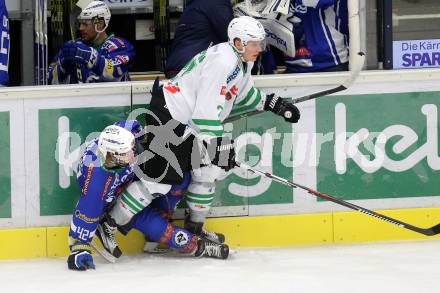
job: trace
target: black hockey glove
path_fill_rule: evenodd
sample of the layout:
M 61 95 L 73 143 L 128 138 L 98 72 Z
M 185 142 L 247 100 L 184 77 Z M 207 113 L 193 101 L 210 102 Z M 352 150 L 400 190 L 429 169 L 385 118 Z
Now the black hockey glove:
M 293 123 L 297 123 L 300 118 L 300 112 L 298 108 L 294 104 L 289 101 L 284 100 L 280 97 L 279 97 L 274 94 L 269 94 L 266 98 L 264 109 L 266 111 L 271 111 L 278 115 L 283 117 L 287 122 Z
M 88 269 L 95 269 L 95 265 L 94 264 L 92 255 L 90 250 L 83 249 L 79 249 L 77 250 L 73 250 L 70 255 L 69 255 L 67 260 L 68 266 L 69 269 L 74 270 L 84 271 Z
M 221 168 L 226 171 L 226 172 L 235 167 L 235 155 L 234 141 L 228 137 L 224 136 L 222 137 L 216 137 L 210 140 L 208 144 L 205 143 L 211 163 Z

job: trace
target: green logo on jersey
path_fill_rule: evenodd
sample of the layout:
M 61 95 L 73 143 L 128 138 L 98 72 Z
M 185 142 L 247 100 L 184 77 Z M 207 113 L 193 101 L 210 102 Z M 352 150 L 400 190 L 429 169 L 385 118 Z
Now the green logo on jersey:
M 173 82 L 176 79 L 185 75 L 188 73 L 189 73 L 201 63 L 202 63 L 206 56 L 206 50 L 203 51 L 199 53 L 191 59 L 175 77 L 169 80 Z

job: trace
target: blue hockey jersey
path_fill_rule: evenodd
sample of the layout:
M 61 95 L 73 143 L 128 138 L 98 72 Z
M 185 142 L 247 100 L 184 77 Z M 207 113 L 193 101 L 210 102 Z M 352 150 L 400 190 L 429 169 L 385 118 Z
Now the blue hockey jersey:
M 111 81 L 125 81 L 130 80 L 129 72 L 129 68 L 133 61 L 135 56 L 135 49 L 129 42 L 121 38 L 110 35 L 99 48 L 94 48 L 98 50 L 98 60 L 97 64 L 94 68 L 90 69 L 83 64 L 78 64 L 74 62 L 67 64 L 61 64 L 58 53 L 55 57 L 54 61 L 49 67 L 49 84 L 55 84 L 68 83 L 72 84 L 81 83 L 106 82 Z
M 171 49 L 170 54 L 167 59 L 165 73 L 167 77 L 171 77 L 175 75 L 197 54 L 207 49 L 210 45 L 214 45 L 228 41 L 227 30 L 229 23 L 233 18 L 231 0 L 189 0 L 176 28 L 175 37 Z
M 0 0 L 0 15 L 2 22 L 1 26 L 0 45 L 0 85 L 5 86 L 9 85 L 9 76 L 8 72 L 9 56 L 10 45 L 9 28 L 9 24 L 8 13 L 5 4 L 5 0 Z
M 78 245 L 89 244 L 93 237 L 99 221 L 105 210 L 128 185 L 134 178 L 133 165 L 129 165 L 123 168 L 115 169 L 105 169 L 98 153 L 98 137 L 89 144 L 84 152 L 77 169 L 77 180 L 81 189 L 81 195 L 75 208 L 72 218 L 69 235 L 69 246 Z M 114 124 L 130 130 L 136 137 L 142 129 L 137 121 L 132 120 L 127 123 L 123 121 Z
M 296 51 L 296 55 L 293 57 L 285 55 L 285 64 L 287 68 L 287 72 L 309 72 L 318 71 L 343 64 L 348 62 L 348 17 L 347 0 L 292 0 L 290 8 L 290 19 L 294 25 L 294 31 Z

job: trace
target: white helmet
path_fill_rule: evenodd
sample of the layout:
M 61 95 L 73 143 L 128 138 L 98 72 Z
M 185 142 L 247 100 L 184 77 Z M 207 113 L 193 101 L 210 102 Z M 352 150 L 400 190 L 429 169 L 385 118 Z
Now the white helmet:
M 95 30 L 99 33 L 105 31 L 108 26 L 110 21 L 111 15 L 110 11 L 106 3 L 102 1 L 92 1 L 84 8 L 82 10 L 78 17 L 78 20 L 91 20 L 95 25 Z M 103 18 L 105 26 L 104 29 L 100 30 L 97 29 L 97 22 Z
M 228 30 L 228 38 L 229 44 L 235 48 L 234 41 L 237 38 L 241 40 L 243 47 L 245 47 L 249 41 L 258 41 L 264 42 L 266 35 L 263 25 L 257 20 L 249 16 L 241 16 L 236 18 L 235 18 L 229 23 Z M 239 53 L 243 53 L 243 51 Z
M 135 138 L 133 134 L 128 130 L 119 126 L 115 125 L 110 125 L 105 128 L 100 135 L 98 141 L 98 151 L 102 154 L 103 158 L 107 158 L 107 154 L 111 154 L 113 156 L 114 162 L 113 160 L 114 165 L 125 165 L 133 161 L 134 154 Z

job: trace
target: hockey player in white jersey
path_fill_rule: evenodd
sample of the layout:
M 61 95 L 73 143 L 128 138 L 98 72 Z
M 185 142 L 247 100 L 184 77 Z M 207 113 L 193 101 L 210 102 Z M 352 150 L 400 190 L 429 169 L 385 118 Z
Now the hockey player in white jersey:
M 259 90 L 255 88 L 250 71 L 253 67 L 253 63 L 265 48 L 265 31 L 261 24 L 256 20 L 250 17 L 242 17 L 232 20 L 228 28 L 229 42 L 220 44 L 198 54 L 178 75 L 163 86 L 165 100 L 172 117 L 183 124 L 188 125 L 198 133 L 210 145 L 216 145 L 217 152 L 212 159 L 213 165 L 203 167 L 192 174 L 192 181 L 189 186 L 186 196 L 186 201 L 190 209 L 190 214 L 185 223 L 186 228 L 198 234 L 202 232 L 202 225 L 213 201 L 215 190 L 215 180 L 221 176 L 223 171 L 227 171 L 235 166 L 235 153 L 233 143 L 224 136 L 222 122 L 232 112 L 244 112 L 255 109 L 262 110 L 273 110 L 282 115 L 286 112 L 291 112 L 292 116 L 286 119 L 291 122 L 297 122 L 299 118 L 299 111 L 294 105 L 285 103 L 273 95 L 267 96 Z
M 202 228 L 214 197 L 216 180 L 235 166 L 235 153 L 233 141 L 224 134 L 222 122 L 232 112 L 245 112 L 251 110 L 271 111 L 283 117 L 287 122 L 297 123 L 301 114 L 295 105 L 273 94 L 267 95 L 255 87 L 250 73 L 253 63 L 265 48 L 265 32 L 261 23 L 251 17 L 243 16 L 231 21 L 228 28 L 229 41 L 211 47 L 195 56 L 176 76 L 160 86 L 157 79 L 152 92 L 152 98 L 149 109 L 154 115 L 147 115 L 147 141 L 144 147 L 156 155 L 141 166 L 144 179 L 162 184 L 177 184 L 181 182 L 186 171 L 191 171 L 192 178 L 187 190 L 186 201 L 190 211 L 189 215 L 185 220 L 185 228 L 195 234 L 220 242 L 224 242 L 224 236 L 207 232 Z M 120 225 L 127 224 L 136 212 L 129 207 L 134 203 L 124 203 L 121 197 L 109 215 Z M 137 206 L 145 206 L 152 200 L 135 196 Z M 210 162 L 206 165 L 206 160 L 200 160 L 201 155 L 206 154 Z M 200 151 L 205 145 L 207 152 Z M 174 138 L 180 138 L 180 142 L 176 143 Z M 131 184 L 132 188 L 136 190 L 136 184 Z M 171 133 L 166 130 L 172 125 Z M 163 140 L 170 143 L 163 145 Z

